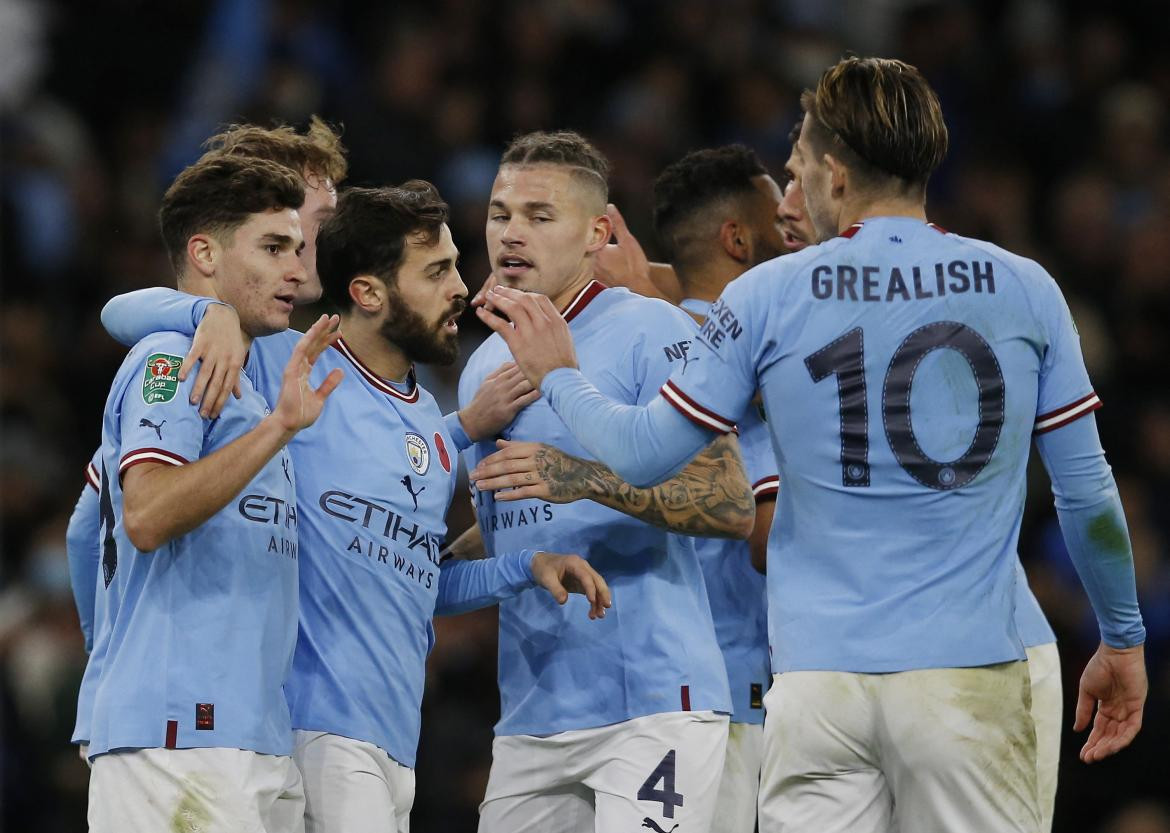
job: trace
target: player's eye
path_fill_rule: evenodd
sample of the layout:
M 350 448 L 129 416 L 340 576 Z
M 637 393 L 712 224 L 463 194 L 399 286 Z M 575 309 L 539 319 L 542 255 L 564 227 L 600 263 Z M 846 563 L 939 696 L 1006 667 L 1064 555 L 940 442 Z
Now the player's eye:
M 531 218 L 533 223 L 542 223 L 551 222 L 552 218 L 548 216 L 544 215 L 535 215 Z
M 268 253 L 274 256 L 279 255 L 281 248 L 279 244 L 266 244 L 265 248 Z

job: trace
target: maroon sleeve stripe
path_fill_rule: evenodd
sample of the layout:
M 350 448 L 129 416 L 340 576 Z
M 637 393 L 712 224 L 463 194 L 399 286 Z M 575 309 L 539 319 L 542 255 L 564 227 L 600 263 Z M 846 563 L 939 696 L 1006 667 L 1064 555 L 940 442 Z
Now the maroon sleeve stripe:
M 122 457 L 119 466 L 119 474 L 120 478 L 131 467 L 142 463 L 153 462 L 168 464 L 177 466 L 187 464 L 189 461 L 182 457 L 166 450 L 154 448 L 144 448 L 129 452 Z
M 769 499 L 774 499 L 778 493 L 780 483 L 777 475 L 763 478 L 752 485 L 753 494 L 757 502 Z
M 719 433 L 728 433 L 736 430 L 735 423 L 698 404 L 675 386 L 671 381 L 667 381 L 660 390 L 665 399 L 685 416 L 699 426 Z
M 85 469 L 85 477 L 87 484 L 100 493 L 100 474 L 95 465 L 90 460 Z
M 1064 426 L 1101 407 L 1102 403 L 1099 397 L 1094 393 L 1090 393 L 1089 395 L 1059 409 L 1037 416 L 1034 428 L 1034 433 L 1041 434 Z

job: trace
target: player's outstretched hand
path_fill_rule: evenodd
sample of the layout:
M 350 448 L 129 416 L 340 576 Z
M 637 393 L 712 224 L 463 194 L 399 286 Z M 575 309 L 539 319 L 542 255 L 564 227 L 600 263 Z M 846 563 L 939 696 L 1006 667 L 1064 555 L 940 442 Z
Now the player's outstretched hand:
M 559 604 L 565 604 L 570 593 L 583 594 L 590 603 L 589 619 L 604 618 L 606 609 L 612 606 L 610 590 L 603 577 L 584 559 L 577 555 L 564 555 L 546 552 L 536 552 L 531 565 L 533 575 L 538 584 L 549 592 Z
M 559 367 L 577 367 L 571 334 L 563 317 L 546 296 L 497 285 L 487 293 L 487 303 L 475 310 L 481 321 L 504 339 L 517 363 L 535 389 L 539 390 L 541 381 L 548 372 Z M 503 313 L 506 319 L 488 307 Z
M 1080 753 L 1081 760 L 1086 763 L 1093 763 L 1114 754 L 1129 745 L 1141 728 L 1144 705 L 1148 689 L 1143 645 L 1125 649 L 1114 649 L 1102 643 L 1087 665 L 1081 677 L 1074 727 L 1074 731 L 1084 731 L 1092 719 L 1092 727 L 1088 739 Z
M 238 399 L 241 395 L 239 376 L 247 354 L 237 312 L 230 305 L 215 303 L 209 306 L 195 333 L 190 350 L 182 362 L 178 378 L 180 382 L 185 381 L 195 364 L 199 362 L 199 370 L 191 389 L 190 404 L 201 405 L 200 417 L 214 419 L 219 416 L 230 394 Z
M 324 349 L 335 342 L 340 337 L 338 316 L 322 315 L 298 341 L 284 371 L 280 395 L 272 414 L 285 433 L 290 437 L 313 423 L 319 417 L 326 399 L 343 379 L 343 370 L 333 369 L 315 391 L 312 387 L 309 378 L 313 365 Z
M 650 275 L 650 264 L 640 243 L 631 232 L 617 207 L 610 202 L 606 209 L 612 225 L 611 242 L 597 252 L 595 259 L 595 275 L 610 286 L 622 286 L 642 295 L 650 294 L 646 290 L 653 287 Z
M 459 411 L 459 418 L 464 430 L 472 441 L 479 441 L 494 436 L 511 423 L 520 410 L 540 398 L 540 392 L 534 389 L 521 370 L 514 362 L 507 362 L 487 375 L 468 406 Z
M 474 307 L 484 306 L 487 302 L 487 295 L 493 287 L 499 283 L 493 271 L 487 277 L 481 287 L 471 299 L 469 306 Z M 488 304 L 488 309 L 493 308 Z
M 588 472 L 584 471 L 579 460 L 554 447 L 541 443 L 507 441 L 501 439 L 496 442 L 498 451 L 481 460 L 468 477 L 480 491 L 496 491 L 495 500 L 501 502 L 534 498 L 555 503 L 567 503 L 585 498 Z

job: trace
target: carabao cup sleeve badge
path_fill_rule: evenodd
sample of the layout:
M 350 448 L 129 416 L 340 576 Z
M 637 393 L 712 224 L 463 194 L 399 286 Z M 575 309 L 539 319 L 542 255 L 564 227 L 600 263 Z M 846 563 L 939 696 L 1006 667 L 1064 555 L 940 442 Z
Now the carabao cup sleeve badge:
M 184 358 L 164 353 L 156 353 L 150 355 L 146 360 L 142 386 L 143 401 L 148 405 L 167 403 L 173 399 L 179 387 L 178 373 Z

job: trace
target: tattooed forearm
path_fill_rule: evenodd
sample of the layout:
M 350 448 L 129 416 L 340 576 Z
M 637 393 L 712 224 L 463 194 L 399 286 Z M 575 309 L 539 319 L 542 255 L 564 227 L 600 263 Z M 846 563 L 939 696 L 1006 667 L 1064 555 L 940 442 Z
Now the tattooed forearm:
M 745 538 L 750 534 L 754 519 L 754 501 L 734 435 L 724 435 L 713 442 L 678 475 L 654 487 L 638 488 L 623 481 L 601 463 L 576 458 L 550 446 L 543 446 L 535 455 L 539 477 L 547 484 L 551 499 L 557 502 L 589 499 L 649 523 L 688 535 Z

